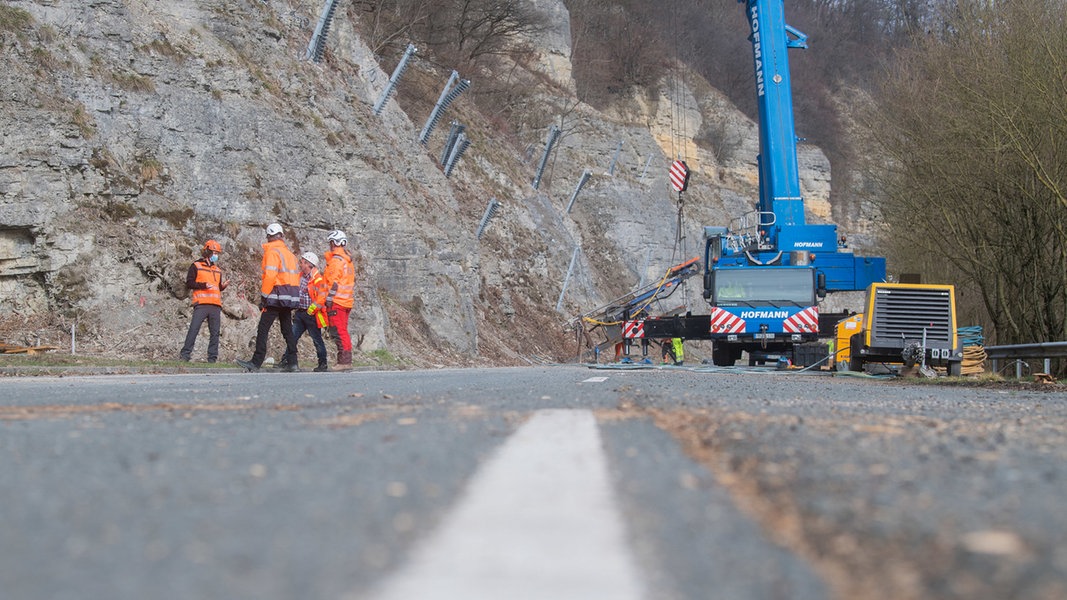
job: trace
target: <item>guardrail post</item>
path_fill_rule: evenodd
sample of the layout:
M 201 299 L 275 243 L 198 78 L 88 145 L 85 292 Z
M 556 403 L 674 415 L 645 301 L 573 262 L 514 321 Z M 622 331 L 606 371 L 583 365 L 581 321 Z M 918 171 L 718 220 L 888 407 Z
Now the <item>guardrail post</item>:
M 489 222 L 500 207 L 500 203 L 495 198 L 491 198 L 483 215 L 476 235 L 477 239 L 481 238 Z
M 570 263 L 556 307 L 557 311 L 561 310 L 563 299 L 569 283 L 569 279 L 571 278 L 580 249 L 580 245 L 574 249 Z
M 999 374 L 1002 360 L 1015 360 L 1015 377 L 1021 379 L 1024 361 L 1031 359 L 1043 361 L 1045 372 L 1051 372 L 1051 358 L 1067 358 L 1067 341 L 1058 341 L 1054 342 L 1043 342 L 1026 344 L 990 346 L 985 347 L 986 357 L 992 363 L 993 372 Z M 1029 363 L 1026 364 L 1029 371 Z
M 584 170 L 574 191 L 566 208 L 566 212 L 569 213 L 578 195 L 581 190 L 589 180 L 591 176 L 591 172 L 588 170 Z
M 456 120 L 453 120 L 451 124 L 450 131 L 445 143 L 440 160 L 442 167 L 446 166 L 449 158 L 456 143 L 458 136 L 465 133 L 465 126 L 461 124 Z
M 429 137 L 439 120 L 442 114 L 457 97 L 471 85 L 470 80 L 460 79 L 457 71 L 453 70 L 448 81 L 442 91 L 440 96 L 425 125 L 419 137 L 419 143 L 426 144 Z
M 472 142 L 461 131 L 456 137 L 452 148 L 450 154 L 444 167 L 444 176 L 449 177 L 456 163 Z
M 417 49 L 413 44 L 409 43 L 405 52 L 395 69 L 386 87 L 381 94 L 373 109 L 374 115 L 379 115 L 383 109 L 386 102 L 395 90 L 395 86 L 406 69 L 408 62 L 412 55 L 416 53 Z
M 638 179 L 640 180 L 644 179 L 646 175 L 652 159 L 653 157 L 651 154 L 648 158 L 644 167 L 641 174 Z
M 336 7 L 336 0 L 326 0 L 315 30 L 313 35 L 306 50 L 305 56 L 305 60 L 310 60 L 316 63 L 321 61 L 325 50 L 325 44 Z
M 534 178 L 532 182 L 532 188 L 538 189 L 551 152 L 554 145 L 558 139 L 561 133 L 560 128 L 552 124 L 544 151 Z

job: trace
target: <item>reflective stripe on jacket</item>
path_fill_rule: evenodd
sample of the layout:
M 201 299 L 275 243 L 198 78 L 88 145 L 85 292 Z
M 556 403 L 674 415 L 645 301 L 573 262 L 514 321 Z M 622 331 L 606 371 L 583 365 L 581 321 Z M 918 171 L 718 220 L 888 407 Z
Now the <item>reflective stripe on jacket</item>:
M 343 308 L 352 308 L 354 303 L 354 285 L 355 275 L 352 261 L 344 247 L 339 247 L 326 251 L 325 256 L 327 263 L 323 275 L 326 281 L 328 293 L 325 302 Z
M 267 306 L 287 308 L 295 308 L 299 306 L 299 294 L 300 272 L 295 255 L 289 250 L 284 241 L 279 239 L 263 244 L 262 275 L 261 293 Z
M 196 270 L 195 283 L 200 284 L 209 284 L 213 286 L 213 289 L 200 288 L 193 288 L 191 291 L 191 298 L 193 306 L 202 304 L 215 305 L 221 306 L 221 288 L 222 276 L 221 269 L 216 265 L 211 264 L 201 260 L 193 262 L 193 266 Z
M 327 289 L 326 282 L 324 278 L 317 268 L 312 267 L 307 286 L 308 293 L 311 303 L 315 304 L 321 307 L 325 304 L 325 300 L 327 295 Z

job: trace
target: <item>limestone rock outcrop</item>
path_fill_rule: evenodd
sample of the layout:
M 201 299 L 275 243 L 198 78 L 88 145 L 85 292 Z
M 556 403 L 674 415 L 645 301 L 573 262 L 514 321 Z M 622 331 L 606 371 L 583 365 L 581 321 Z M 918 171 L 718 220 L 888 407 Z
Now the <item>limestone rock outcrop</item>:
M 425 147 L 416 141 L 426 114 L 409 114 L 393 99 L 379 117 L 370 110 L 390 76 L 352 26 L 353 11 L 334 20 L 326 62 L 302 60 L 322 3 L 302 0 L 63 0 L 0 2 L 0 39 L 5 67 L 0 73 L 0 336 L 14 341 L 63 337 L 74 327 L 87 351 L 161 358 L 176 357 L 190 314 L 184 276 L 204 239 L 217 239 L 224 247 L 222 265 L 235 284 L 225 294 L 223 359 L 244 356 L 254 335 L 260 250 L 265 224 L 282 222 L 291 248 L 322 253 L 328 230 L 347 230 L 358 260 L 358 303 L 351 327 L 363 353 L 385 350 L 416 365 L 563 361 L 574 355 L 574 341 L 561 327 L 567 318 L 661 274 L 666 267 L 701 252 L 700 227 L 725 223 L 756 204 L 756 127 L 703 81 L 687 72 L 684 97 L 642 94 L 625 110 L 604 113 L 576 101 L 570 66 L 568 13 L 560 0 L 529 0 L 553 24 L 550 33 L 527 42 L 537 50 L 515 67 L 545 85 L 536 89 L 521 134 L 504 137 L 470 102 L 457 102 L 451 117 L 466 119 L 473 143 L 456 172 L 447 178 L 437 162 L 447 125 Z M 817 148 L 802 151 L 804 181 L 814 219 L 829 219 L 829 166 Z M 678 198 L 666 184 L 671 154 L 686 155 L 695 173 L 678 234 Z M 564 130 L 541 187 L 530 186 L 549 126 Z M 490 197 L 503 205 L 481 239 L 475 233 Z M 587 169 L 593 178 L 566 212 L 578 178 Z M 576 247 L 579 255 L 566 290 L 562 288 Z M 684 299 L 700 311 L 699 289 Z M 711 130 L 719 146 L 701 142 Z

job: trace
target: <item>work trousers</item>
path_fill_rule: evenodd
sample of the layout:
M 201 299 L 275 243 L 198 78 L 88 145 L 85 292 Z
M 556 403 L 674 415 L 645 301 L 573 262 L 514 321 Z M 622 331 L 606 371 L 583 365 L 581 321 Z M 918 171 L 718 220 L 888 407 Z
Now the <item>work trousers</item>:
M 348 330 L 348 324 L 351 308 L 343 308 L 335 305 L 327 311 L 328 319 L 328 323 L 336 332 L 336 341 L 338 352 L 351 352 L 352 348 L 351 340 Z
M 293 334 L 292 309 L 268 306 L 261 311 L 260 319 L 258 324 L 255 348 L 251 361 L 256 367 L 261 367 L 266 356 L 269 331 L 274 322 L 278 320 L 286 346 L 286 355 L 296 356 L 296 344 Z
M 294 345 L 295 347 L 306 330 L 315 347 L 318 365 L 323 366 L 327 365 L 327 350 L 314 316 L 307 314 L 306 310 L 297 309 L 294 313 L 292 330 L 293 330 Z M 299 361 L 295 352 L 292 354 L 286 354 L 283 362 L 290 365 L 297 365 Z
M 221 319 L 221 307 L 213 304 L 199 304 L 194 306 L 192 318 L 183 347 L 180 353 L 180 358 L 186 361 L 190 360 L 198 336 L 203 322 L 207 320 L 210 336 L 207 351 L 208 362 L 216 362 L 218 357 Z

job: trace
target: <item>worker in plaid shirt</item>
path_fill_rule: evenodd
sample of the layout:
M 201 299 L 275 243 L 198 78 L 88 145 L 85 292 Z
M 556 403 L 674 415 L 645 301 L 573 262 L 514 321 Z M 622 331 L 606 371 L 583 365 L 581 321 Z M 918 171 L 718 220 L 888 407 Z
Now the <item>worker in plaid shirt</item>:
M 293 319 L 293 339 L 298 341 L 305 331 L 309 334 L 315 347 L 318 363 L 314 370 L 316 372 L 327 372 L 327 350 L 320 330 L 325 325 L 326 317 L 323 305 L 326 297 L 325 281 L 318 269 L 318 256 L 310 252 L 305 252 L 299 259 L 301 274 L 299 289 L 299 303 Z M 297 367 L 298 359 L 296 355 L 285 354 L 278 365 Z

